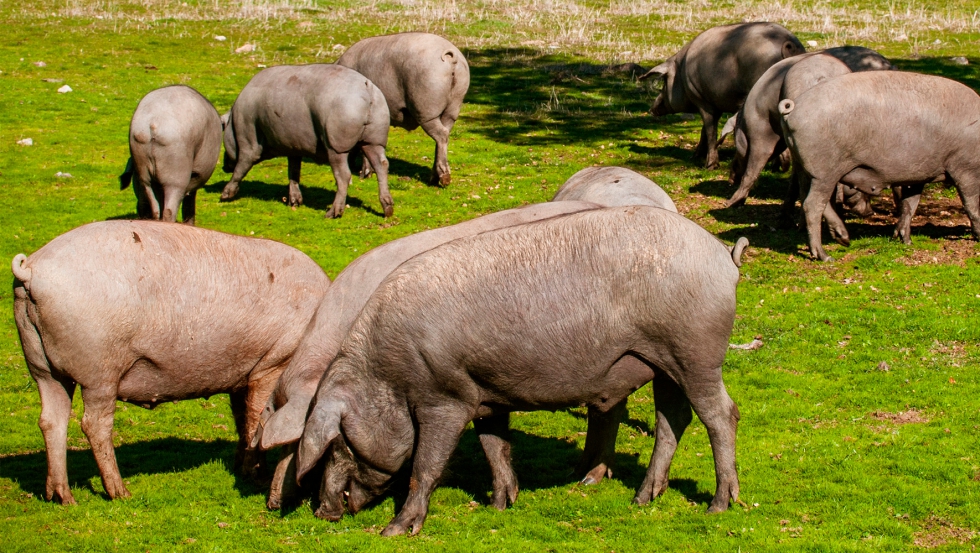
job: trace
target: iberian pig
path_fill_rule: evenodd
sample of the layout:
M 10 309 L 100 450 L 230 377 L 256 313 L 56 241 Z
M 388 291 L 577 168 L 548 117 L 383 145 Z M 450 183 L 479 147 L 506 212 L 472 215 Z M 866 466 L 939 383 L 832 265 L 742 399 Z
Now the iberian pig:
M 785 151 L 778 109 L 779 101 L 786 98 L 794 99 L 804 91 L 824 80 L 852 72 L 894 69 L 890 62 L 874 50 L 856 46 L 843 46 L 793 57 L 780 61 L 771 67 L 762 75 L 749 92 L 741 109 L 725 126 L 723 137 L 733 125 L 735 156 L 732 161 L 730 181 L 739 187 L 726 203 L 726 207 L 742 205 L 755 184 L 767 161 Z
M 420 127 L 437 142 L 429 184 L 449 185 L 451 180 L 448 158 L 449 135 L 458 117 L 470 80 L 468 63 L 458 48 L 442 37 L 428 33 L 407 32 L 362 39 L 352 46 L 335 62 L 363 74 L 379 87 L 387 102 L 391 125 L 404 128 L 410 131 Z M 365 163 L 362 176 L 369 175 L 369 165 Z
M 412 257 L 455 239 L 488 231 L 599 207 L 587 202 L 571 201 L 551 204 L 539 204 L 493 213 L 454 225 L 422 232 L 393 241 L 373 249 L 357 258 L 337 276 L 322 300 L 290 363 L 276 385 L 262 414 L 255 444 L 263 450 L 282 445 L 288 447 L 276 470 L 267 504 L 270 509 L 279 508 L 283 500 L 295 491 L 295 445 L 301 437 L 309 407 L 321 378 L 338 351 L 351 325 L 374 291 L 387 275 Z M 501 509 L 517 498 L 517 482 L 510 465 L 510 446 L 494 432 L 498 427 L 508 428 L 505 415 L 502 420 L 476 421 L 476 428 L 494 474 L 493 504 Z
M 703 121 L 700 139 L 695 157 L 706 158 L 706 168 L 712 169 L 718 167 L 717 138 L 717 124 L 721 114 L 737 112 L 752 87 L 767 69 L 780 60 L 803 53 L 805 49 L 798 39 L 781 25 L 765 22 L 754 22 L 715 27 L 701 33 L 674 55 L 641 76 L 640 80 L 655 76 L 663 78 L 663 88 L 652 106 L 653 116 L 659 116 L 674 113 L 699 113 Z
M 13 260 L 15 318 L 28 368 L 38 385 L 41 401 L 40 425 L 46 446 L 48 465 L 46 496 L 66 504 L 75 503 L 67 481 L 66 436 L 75 386 L 80 384 L 84 410 L 81 426 L 93 450 L 106 492 L 111 498 L 129 497 L 118 469 L 112 442 L 113 418 L 117 399 L 151 409 L 163 402 L 229 393 L 239 440 L 235 464 L 251 474 L 258 468 L 259 452 L 249 446 L 261 412 L 278 377 L 285 368 L 330 281 L 320 267 L 302 252 L 274 241 L 236 236 L 190 226 L 148 221 L 108 221 L 85 225 L 59 236 L 29 257 L 19 254 Z
M 623 167 L 608 166 L 606 167 L 587 167 L 575 173 L 561 186 L 551 201 L 564 201 L 573 200 L 593 202 L 604 207 L 610 207 L 632 205 L 645 205 L 669 210 L 676 213 L 677 209 L 670 197 L 653 181 L 634 171 Z
M 666 210 L 643 205 L 585 211 L 458 239 L 410 259 L 386 277 L 359 314 L 319 386 L 298 449 L 297 474 L 300 479 L 325 455 L 318 516 L 336 521 L 343 515 L 345 493 L 349 511 L 356 512 L 383 491 L 410 458 L 412 465 L 407 500 L 382 534 L 418 533 L 426 517 L 429 499 L 468 422 L 520 410 L 550 410 L 582 405 L 604 410 L 615 406 L 645 383 L 654 380 L 658 435 L 647 474 L 634 500 L 642 505 L 666 489 L 670 462 L 693 408 L 707 428 L 714 455 L 717 488 L 709 512 L 723 511 L 739 496 L 734 447 L 739 411 L 725 390 L 721 372 L 735 315 L 738 272 L 733 252 L 697 224 Z M 635 356 L 641 363 L 621 364 L 623 356 Z
M 182 85 L 174 85 L 151 91 L 141 99 L 132 117 L 129 132 L 130 157 L 120 179 L 121 191 L 132 183 L 137 199 L 137 213 L 140 218 L 176 221 L 178 206 L 181 206 L 183 223 L 195 224 L 196 191 L 207 183 L 215 168 L 220 154 L 222 126 L 220 117 L 211 103 L 193 88 Z
M 889 185 L 902 185 L 900 214 L 895 234 L 909 244 L 910 223 L 925 183 L 944 181 L 956 185 L 975 237 L 980 237 L 980 140 L 980 96 L 966 85 L 942 77 L 893 71 L 853 73 L 827 80 L 803 93 L 795 100 L 782 100 L 779 105 L 785 140 L 793 158 L 794 176 L 801 184 L 801 191 L 808 190 L 803 203 L 811 255 L 821 260 L 831 260 L 821 245 L 821 216 L 840 182 L 869 195 L 877 195 Z M 835 240 L 846 245 L 848 241 L 846 231 Z M 902 129 L 898 133 L 887 129 Z
M 317 164 L 329 163 L 337 185 L 337 194 L 326 216 L 330 218 L 341 217 L 345 207 L 347 190 L 352 178 L 347 159 L 352 150 L 359 147 L 377 173 L 380 202 L 386 217 L 393 214 L 393 201 L 388 188 L 388 162 L 385 156 L 389 124 L 388 108 L 381 91 L 366 77 L 346 67 L 328 64 L 275 66 L 262 70 L 248 82 L 225 117 L 223 171 L 233 174 L 220 196 L 222 200 L 229 200 L 237 194 L 240 182 L 257 162 L 278 157 L 288 157 L 289 204 L 295 206 L 303 203 L 299 183 L 302 159 L 310 158 Z

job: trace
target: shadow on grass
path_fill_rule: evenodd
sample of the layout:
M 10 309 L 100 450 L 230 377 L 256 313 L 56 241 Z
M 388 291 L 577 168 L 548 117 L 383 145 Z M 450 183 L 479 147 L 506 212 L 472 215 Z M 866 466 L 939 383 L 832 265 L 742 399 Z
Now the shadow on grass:
M 197 441 L 174 438 L 161 438 L 116 446 L 115 451 L 120 472 L 124 480 L 140 475 L 163 474 L 186 471 L 214 461 L 222 462 L 228 472 L 235 475 L 235 488 L 243 497 L 266 493 L 266 489 L 254 481 L 238 474 L 233 469 L 234 459 L 237 442 L 229 440 Z M 9 478 L 24 490 L 43 500 L 45 491 L 47 461 L 45 451 L 13 455 L 0 459 L 4 477 Z M 108 500 L 108 496 L 101 488 L 91 489 L 89 483 L 92 479 L 100 476 L 92 451 L 88 449 L 67 451 L 69 485 L 73 488 L 87 488 L 97 495 Z M 276 458 L 275 453 L 268 458 L 273 463 Z
M 467 52 L 472 82 L 465 102 L 485 107 L 480 113 L 464 116 L 468 129 L 482 134 L 495 141 L 528 146 L 549 146 L 616 138 L 624 138 L 656 126 L 652 117 L 640 115 L 648 112 L 656 91 L 646 83 L 638 83 L 635 76 L 643 69 L 633 64 L 610 66 L 572 60 L 565 56 L 556 56 L 531 48 L 493 48 Z
M 288 209 L 284 199 L 288 197 L 288 183 L 278 185 L 255 181 L 242 181 L 239 191 L 235 198 L 225 203 L 232 206 L 238 198 L 245 197 L 277 203 Z M 316 210 L 326 212 L 331 206 L 336 196 L 336 189 L 329 190 L 318 186 L 309 186 L 305 184 L 300 184 L 303 197 L 303 205 Z M 366 204 L 357 197 L 352 195 L 349 188 L 346 203 L 349 207 L 363 210 L 379 217 L 383 217 L 383 213 Z M 220 194 L 228 181 L 219 181 L 204 186 L 205 190 L 210 193 Z M 333 181 L 331 176 L 329 181 L 332 186 Z

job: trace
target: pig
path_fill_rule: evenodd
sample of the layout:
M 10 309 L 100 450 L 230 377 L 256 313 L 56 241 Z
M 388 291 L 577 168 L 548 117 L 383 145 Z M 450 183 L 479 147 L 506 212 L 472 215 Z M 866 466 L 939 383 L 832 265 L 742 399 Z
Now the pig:
M 640 174 L 624 167 L 606 166 L 608 167 L 588 167 L 577 172 L 568 179 L 556 193 L 551 201 L 562 201 L 575 200 L 592 202 L 607 207 L 634 205 L 645 205 L 662 208 L 676 213 L 677 209 L 670 197 L 654 182 Z
M 380 202 L 386 218 L 393 214 L 393 201 L 387 184 L 388 162 L 384 152 L 387 144 L 389 115 L 386 101 L 379 88 L 362 75 L 348 68 L 330 64 L 276 66 L 262 70 L 248 82 L 225 117 L 223 170 L 233 174 L 220 196 L 224 202 L 237 195 L 240 183 L 254 164 L 264 160 L 285 156 L 288 160 L 289 204 L 295 207 L 303 202 L 299 184 L 302 159 L 307 157 L 320 164 L 329 163 L 337 184 L 337 194 L 325 217 L 340 218 L 345 208 L 347 190 L 351 180 L 348 157 L 352 150 L 359 147 L 377 172 Z
M 670 462 L 693 408 L 707 428 L 714 456 L 717 488 L 708 512 L 724 511 L 739 493 L 734 444 L 739 411 L 725 389 L 721 372 L 735 315 L 739 248 L 731 252 L 711 234 L 678 214 L 645 205 L 585 211 L 458 239 L 409 260 L 387 276 L 358 315 L 317 390 L 298 449 L 297 476 L 301 479 L 322 457 L 326 457 L 317 516 L 337 521 L 343 514 L 345 493 L 349 511 L 356 512 L 382 492 L 410 458 L 411 476 L 406 502 L 382 534 L 418 533 L 424 523 L 430 496 L 468 422 L 520 410 L 555 409 L 583 404 L 605 411 L 653 379 L 657 414 L 657 437 L 648 472 L 633 501 L 643 504 L 666 489 Z M 632 355 L 642 362 L 623 365 L 617 361 Z
M 396 240 L 375 248 L 356 259 L 336 277 L 324 296 L 289 365 L 278 381 L 262 414 L 258 431 L 253 444 L 265 450 L 278 446 L 286 446 L 286 451 L 276 469 L 267 503 L 269 509 L 278 509 L 285 498 L 295 493 L 295 447 L 302 434 L 305 418 L 319 382 L 338 350 L 352 323 L 381 281 L 405 261 L 419 254 L 452 240 L 496 229 L 600 207 L 593 203 L 568 201 L 562 203 L 532 205 L 486 215 L 451 226 L 429 230 Z M 509 464 L 509 446 L 490 433 L 494 429 L 487 420 L 476 425 L 495 476 L 493 504 L 501 509 L 516 499 L 517 483 Z M 507 427 L 505 419 L 495 424 Z
M 758 178 L 767 161 L 785 150 L 778 109 L 779 101 L 786 98 L 795 99 L 799 94 L 826 79 L 857 71 L 886 70 L 895 69 L 890 62 L 874 50 L 857 46 L 843 46 L 784 59 L 768 69 L 751 89 L 742 107 L 735 116 L 726 123 L 722 136 L 734 131 L 736 153 L 731 165 L 730 183 L 738 185 L 738 189 L 726 203 L 726 208 L 743 204 Z
M 391 118 L 390 125 L 404 128 L 410 131 L 420 127 L 437 142 L 429 184 L 447 186 L 451 181 L 448 153 L 449 135 L 457 119 L 470 82 L 469 65 L 460 50 L 446 39 L 433 34 L 417 32 L 408 32 L 363 39 L 353 44 L 335 63 L 350 68 L 369 78 L 384 94 Z M 369 166 L 366 162 L 361 176 L 369 175 Z
M 129 132 L 130 157 L 120 180 L 120 189 L 125 190 L 132 181 L 137 200 L 137 213 L 140 218 L 176 222 L 177 208 L 181 205 L 184 224 L 195 225 L 196 191 L 206 184 L 216 167 L 220 151 L 222 129 L 220 116 L 212 104 L 197 91 L 186 85 L 173 85 L 151 91 L 141 99 L 132 117 Z
M 798 39 L 781 25 L 767 22 L 754 22 L 715 27 L 702 32 L 673 56 L 644 74 L 639 78 L 663 77 L 663 89 L 654 102 L 652 112 L 655 117 L 673 113 L 700 113 L 703 123 L 700 140 L 696 152 L 697 157 L 706 159 L 706 168 L 713 169 L 718 167 L 717 138 L 717 121 L 723 113 L 736 113 L 754 84 L 770 66 L 784 59 L 804 53 L 805 49 Z
M 290 359 L 321 298 L 329 286 L 329 278 L 313 260 L 292 247 L 269 240 L 241 237 L 185 225 L 122 220 L 92 223 L 60 235 L 29 257 L 19 253 L 12 262 L 15 319 L 27 365 L 38 386 L 41 402 L 40 427 L 44 437 L 48 464 L 45 496 L 65 504 L 75 504 L 67 478 L 66 439 L 74 388 L 80 384 L 84 410 L 81 426 L 93 450 L 106 493 L 113 499 L 131 496 L 121 479 L 112 443 L 113 417 L 117 399 L 151 409 L 163 402 L 229 393 L 239 439 L 235 465 L 253 474 L 259 463 L 258 451 L 248 447 L 269 393 Z
M 828 80 L 803 93 L 795 100 L 782 100 L 779 105 L 784 137 L 793 158 L 794 174 L 807 192 L 803 205 L 811 255 L 823 261 L 831 260 L 821 245 L 821 217 L 839 182 L 870 195 L 878 195 L 887 185 L 902 184 L 900 213 L 895 232 L 906 244 L 910 243 L 910 223 L 925 183 L 946 181 L 956 186 L 975 237 L 980 238 L 980 160 L 976 154 L 980 145 L 980 98 L 972 89 L 958 82 L 935 76 L 893 71 L 852 73 Z M 847 246 L 849 240 L 845 231 L 834 239 Z M 883 121 L 889 121 L 889 128 L 903 129 L 899 132 L 887 132 L 882 126 Z

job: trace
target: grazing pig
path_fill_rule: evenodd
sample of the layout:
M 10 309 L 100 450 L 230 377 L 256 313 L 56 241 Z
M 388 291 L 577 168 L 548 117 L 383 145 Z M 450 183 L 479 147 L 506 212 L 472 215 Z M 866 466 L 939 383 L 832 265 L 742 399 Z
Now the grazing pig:
M 715 461 L 717 488 L 709 512 L 723 511 L 739 495 L 734 446 L 739 411 L 725 390 L 721 371 L 735 315 L 738 272 L 732 253 L 712 235 L 678 214 L 645 205 L 587 211 L 458 239 L 413 258 L 387 276 L 361 311 L 319 386 L 298 449 L 297 475 L 301 478 L 326 453 L 318 516 L 333 520 L 342 517 L 346 492 L 348 509 L 354 513 L 383 491 L 405 462 L 412 460 L 408 498 L 382 534 L 418 533 L 425 519 L 430 497 L 463 430 L 471 420 L 522 410 L 555 409 L 583 404 L 603 411 L 617 405 L 635 390 L 653 378 L 657 413 L 657 438 L 647 475 L 634 500 L 642 505 L 666 489 L 670 462 L 693 408 L 708 429 Z M 635 356 L 641 363 L 621 364 L 623 356 Z
M 741 109 L 725 126 L 723 136 L 728 133 L 731 125 L 735 141 L 735 156 L 732 162 L 730 181 L 739 187 L 727 203 L 726 207 L 741 205 L 749 195 L 767 161 L 785 150 L 778 108 L 779 101 L 786 98 L 794 99 L 804 91 L 824 80 L 852 72 L 895 69 L 890 62 L 874 50 L 856 46 L 843 46 L 793 57 L 780 61 L 768 69 L 751 89 Z
M 734 113 L 739 109 L 752 87 L 768 68 L 781 60 L 803 53 L 805 49 L 798 39 L 781 25 L 765 22 L 755 22 L 715 27 L 702 32 L 673 56 L 640 77 L 644 79 L 652 76 L 663 77 L 663 89 L 654 102 L 652 109 L 653 115 L 658 116 L 674 113 L 700 113 L 703 124 L 696 157 L 706 157 L 706 167 L 712 169 L 718 167 L 717 138 L 717 122 L 722 113 Z
M 145 221 L 108 221 L 86 225 L 59 236 L 29 257 L 19 254 L 13 260 L 15 318 L 28 368 L 38 386 L 42 404 L 39 424 L 45 440 L 48 463 L 46 496 L 67 504 L 75 503 L 67 481 L 66 436 L 74 388 L 81 385 L 84 414 L 81 424 L 94 453 L 106 492 L 113 498 L 129 497 L 116 463 L 112 440 L 113 417 L 117 399 L 151 409 L 162 402 L 229 393 L 239 439 L 236 464 L 253 473 L 260 454 L 249 445 L 262 409 L 278 377 L 287 364 L 330 281 L 319 266 L 300 251 L 273 241 L 241 237 L 184 225 Z
M 937 76 L 888 71 L 847 74 L 824 82 L 803 93 L 795 100 L 782 100 L 779 105 L 785 140 L 793 156 L 794 176 L 801 181 L 801 190 L 809 190 L 803 203 L 811 254 L 821 260 L 831 260 L 821 245 L 821 217 L 839 182 L 870 195 L 878 195 L 888 185 L 903 184 L 899 221 L 896 225 L 896 235 L 909 244 L 910 223 L 925 183 L 947 181 L 957 187 L 975 237 L 980 238 L 980 140 L 980 97 L 970 88 L 960 83 Z M 848 240 L 846 230 L 835 240 L 846 245 Z M 891 133 L 881 126 L 887 120 L 889 129 L 902 129 Z
M 284 498 L 295 492 L 295 445 L 301 437 L 306 416 L 319 383 L 356 317 L 382 280 L 404 262 L 417 255 L 452 240 L 488 231 L 599 207 L 587 202 L 568 201 L 557 204 L 538 204 L 486 215 L 451 226 L 430 230 L 396 240 L 375 248 L 356 259 L 338 275 L 322 300 L 289 365 L 276 385 L 261 419 L 255 442 L 263 450 L 286 444 L 287 450 L 276 470 L 267 504 L 272 509 L 279 508 Z M 508 427 L 506 418 L 501 421 L 479 421 L 476 425 L 495 476 L 493 504 L 501 509 L 516 499 L 517 483 L 509 463 L 509 447 L 491 433 L 499 426 Z
M 232 174 L 221 195 L 221 200 L 229 200 L 237 194 L 241 182 L 253 165 L 264 160 L 285 156 L 288 160 L 289 204 L 295 206 L 303 203 L 299 183 L 302 159 L 307 157 L 320 164 L 329 163 L 337 184 L 337 194 L 326 216 L 332 218 L 342 217 L 351 176 L 348 164 L 348 154 L 359 146 L 377 173 L 380 201 L 386 218 L 393 214 L 393 202 L 388 187 L 388 162 L 385 155 L 388 133 L 388 108 L 381 91 L 363 75 L 345 67 L 328 64 L 275 66 L 262 70 L 249 81 L 239 95 L 226 119 L 224 138 L 225 152 L 223 170 Z
M 121 190 L 129 186 L 131 181 L 137 198 L 137 213 L 140 218 L 176 221 L 178 206 L 182 206 L 183 223 L 195 224 L 196 198 L 197 190 L 206 184 L 215 169 L 221 148 L 221 119 L 212 104 L 193 88 L 181 84 L 153 90 L 141 99 L 133 115 L 129 131 L 130 158 L 120 179 Z
M 384 93 L 391 119 L 391 125 L 413 130 L 420 126 L 436 142 L 436 146 L 430 184 L 449 185 L 451 180 L 448 158 L 448 143 L 450 132 L 459 115 L 462 103 L 468 88 L 470 79 L 468 63 L 458 48 L 442 37 L 428 33 L 408 32 L 363 39 L 350 47 L 335 63 L 362 73 Z M 362 176 L 369 174 L 369 166 L 365 163 Z
M 590 167 L 580 170 L 569 178 L 557 192 L 551 201 L 564 201 L 573 200 L 594 202 L 604 207 L 610 207 L 632 205 L 645 205 L 669 210 L 676 213 L 677 209 L 670 197 L 654 182 L 640 174 L 624 167 L 608 166 L 610 167 Z

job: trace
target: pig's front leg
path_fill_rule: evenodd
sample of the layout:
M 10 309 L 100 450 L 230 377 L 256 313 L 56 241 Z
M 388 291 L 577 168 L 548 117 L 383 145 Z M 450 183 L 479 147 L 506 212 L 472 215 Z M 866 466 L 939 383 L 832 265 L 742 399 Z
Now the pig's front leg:
M 491 504 L 497 509 L 502 511 L 509 505 L 515 502 L 519 491 L 517 479 L 511 464 L 511 446 L 508 440 L 509 428 L 509 413 L 474 419 L 474 428 L 478 435 L 492 472 L 493 482 L 493 492 L 491 498 Z
M 470 406 L 458 403 L 421 407 L 415 410 L 418 426 L 418 439 L 414 457 L 408 495 L 405 503 L 397 515 L 382 532 L 383 536 L 401 535 L 409 531 L 413 536 L 420 531 L 426 518 L 431 495 L 437 485 L 467 423 L 472 419 L 474 411 Z

